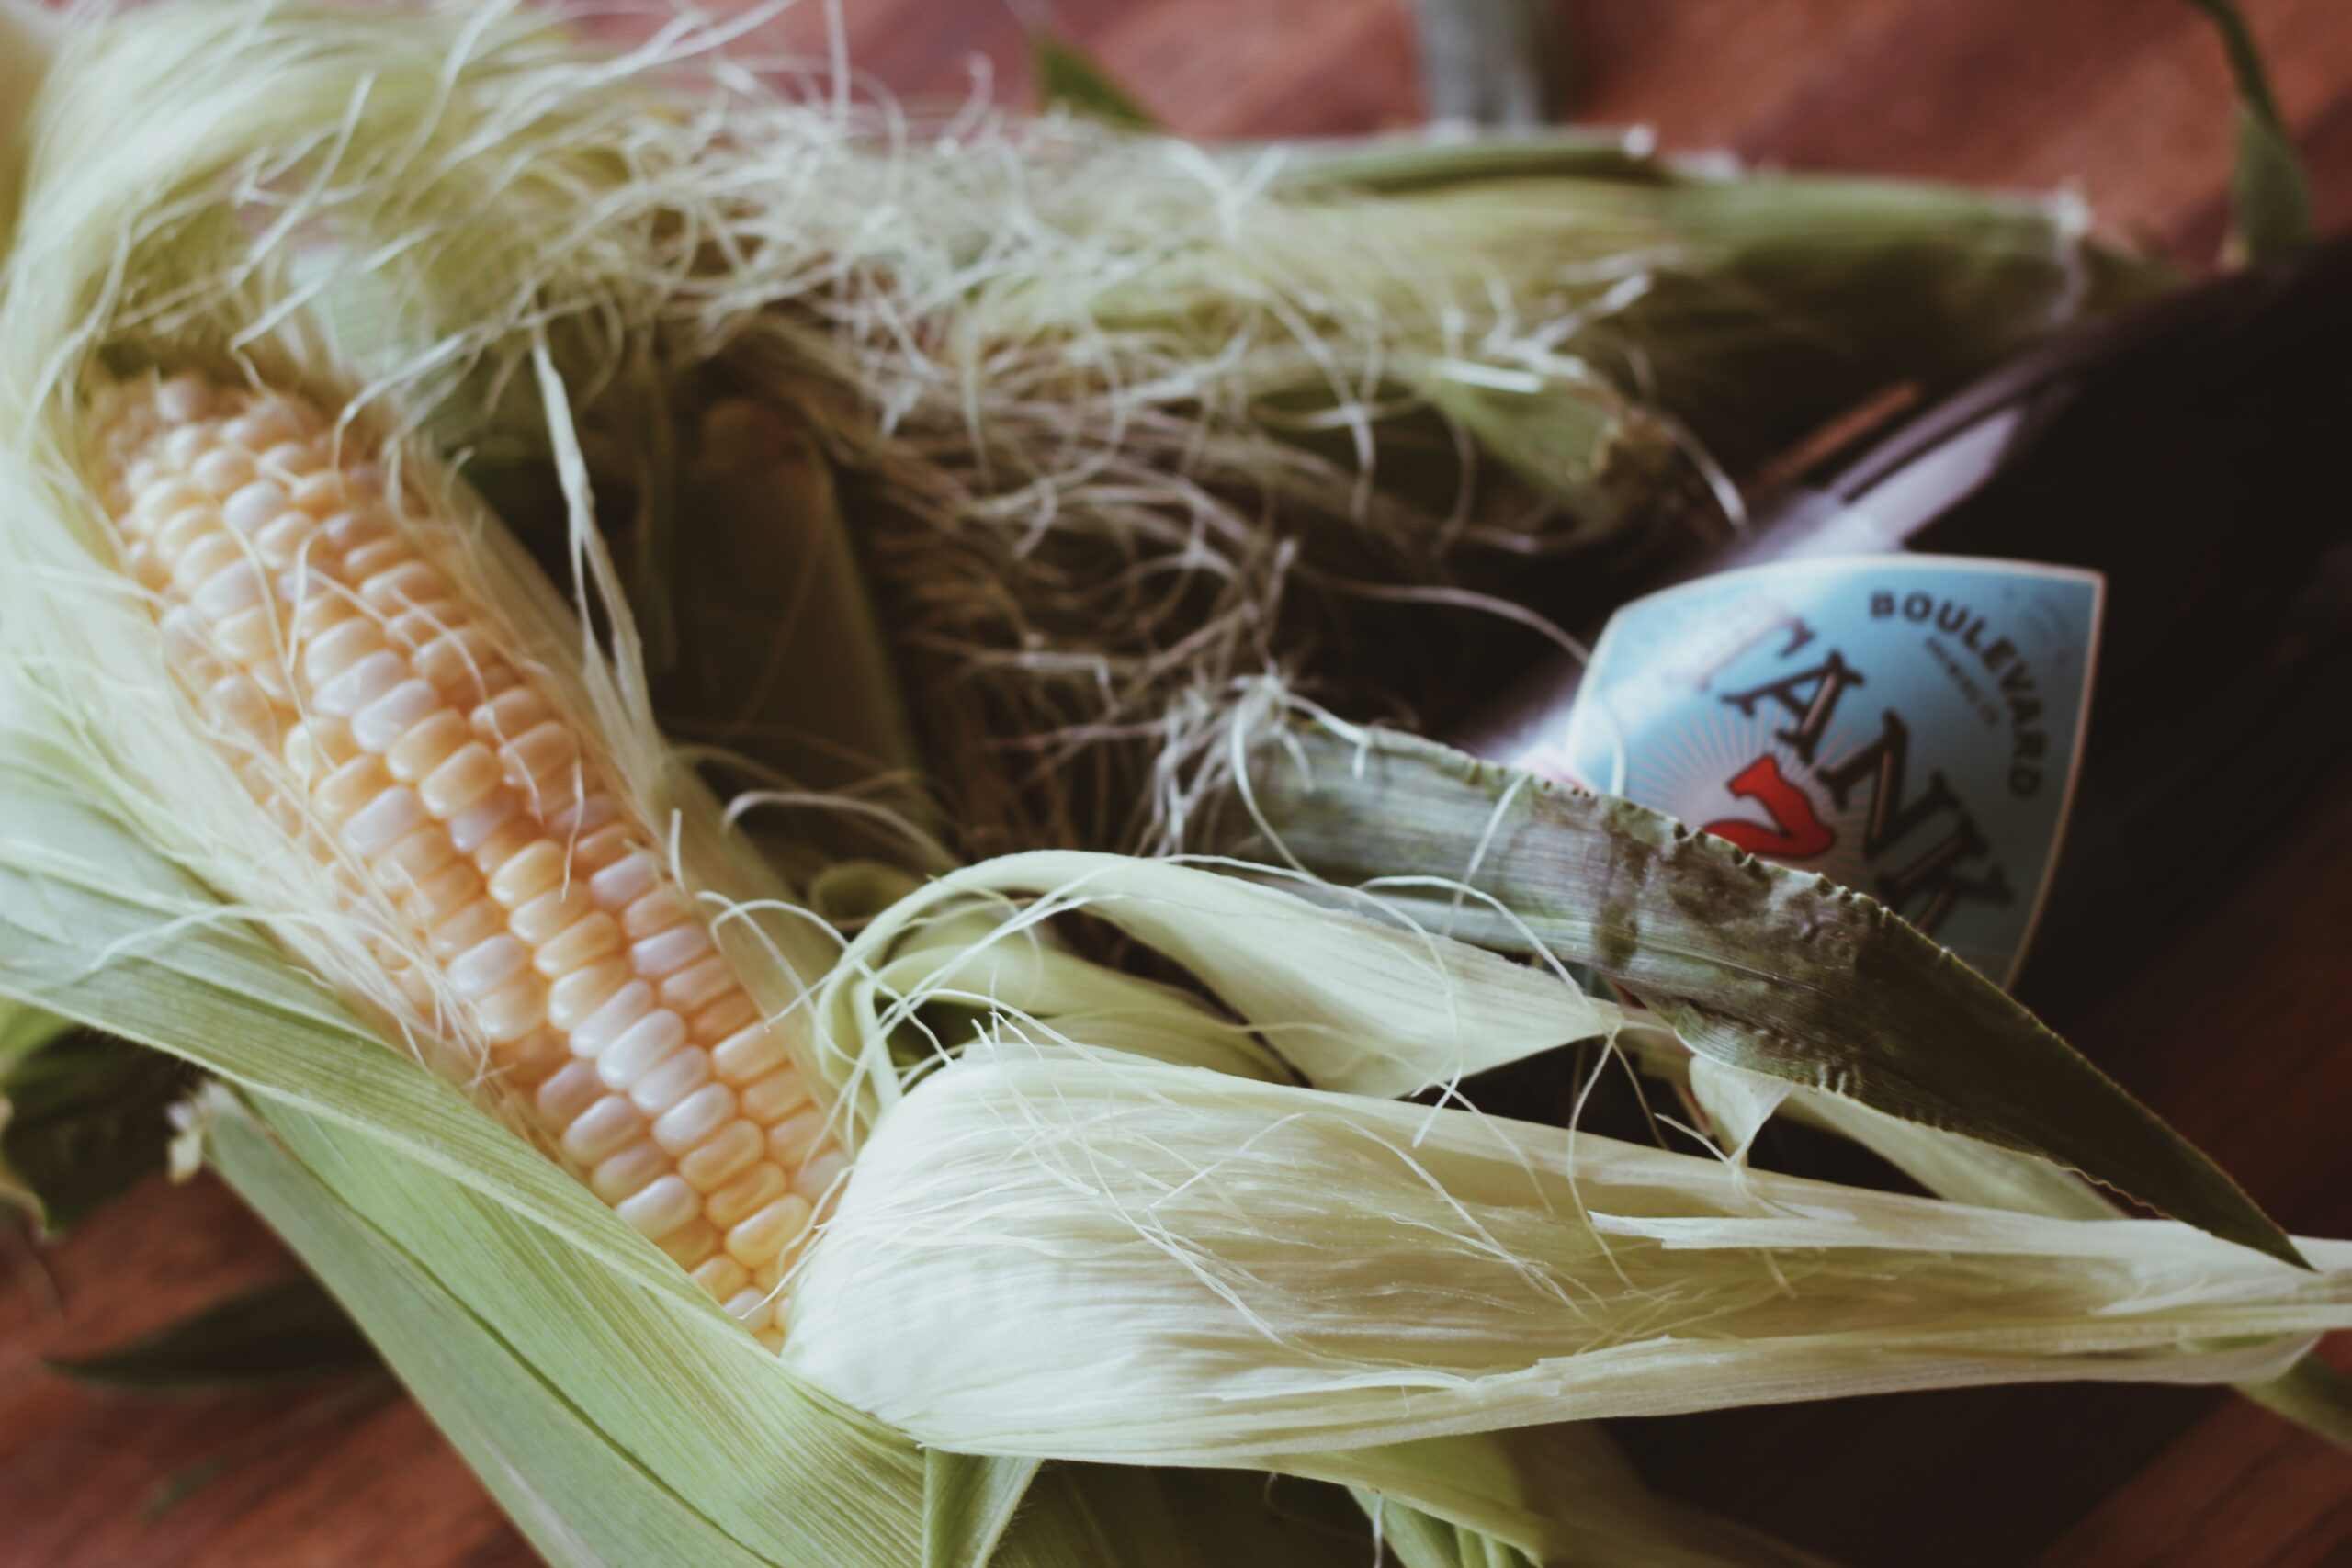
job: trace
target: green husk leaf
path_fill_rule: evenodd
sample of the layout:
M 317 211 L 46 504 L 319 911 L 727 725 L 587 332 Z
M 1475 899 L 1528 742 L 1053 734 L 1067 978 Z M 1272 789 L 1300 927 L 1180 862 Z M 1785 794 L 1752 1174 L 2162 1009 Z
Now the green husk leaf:
M 2260 51 L 2241 11 L 2228 0 L 2190 0 L 2190 4 L 2211 23 L 2222 41 L 2237 90 L 2239 106 L 2234 135 L 2232 224 L 2227 248 L 2231 260 L 2259 262 L 2288 255 L 2310 243 L 2316 229 L 2308 179 L 2272 92 Z
M 594 409 L 600 427 L 588 437 L 608 460 L 594 476 L 630 608 L 641 625 L 658 616 L 667 646 L 659 660 L 648 653 L 651 699 L 667 733 L 766 807 L 754 818 L 769 859 L 797 877 L 819 874 L 842 858 L 884 856 L 930 871 L 945 863 L 929 840 L 942 826 L 919 780 L 922 762 L 890 647 L 843 513 L 833 464 L 806 428 L 750 397 L 677 394 L 633 418 L 615 412 L 619 396 L 608 389 Z M 462 473 L 557 581 L 568 573 L 570 517 L 541 425 L 487 438 L 478 433 L 486 414 L 469 405 L 442 412 L 443 436 L 467 452 Z M 381 320 L 370 292 L 381 280 L 337 277 L 328 301 L 364 325 Z M 608 425 L 625 422 L 652 451 L 615 458 Z M 390 359 L 389 345 L 372 344 L 368 358 Z M 521 416 L 505 412 L 501 425 L 522 425 Z
M 1386 1545 L 1408 1568 L 1527 1568 L 1529 1558 L 1500 1541 L 1400 1504 L 1393 1504 L 1373 1491 L 1360 1490 L 1357 1495 L 1365 1512 L 1374 1519 Z
M 1075 43 L 1050 28 L 1038 28 L 1030 33 L 1031 54 L 1039 99 L 1047 108 L 1057 107 L 1112 125 L 1139 130 L 1157 130 L 1159 122 Z
M 924 1521 L 923 1568 L 986 1568 L 1035 1478 L 1041 1462 L 1035 1459 L 1006 1459 L 955 1453 L 939 1448 L 924 1451 Z
M 2352 1378 L 2315 1354 L 2308 1355 L 2284 1374 L 2264 1382 L 2238 1385 L 2239 1393 L 2346 1450 L 2352 1451 Z
M 152 1393 L 266 1387 L 362 1371 L 380 1365 L 372 1346 L 329 1293 L 309 1276 L 297 1276 L 239 1294 L 115 1349 L 85 1356 L 47 1358 L 46 1366 L 79 1381 L 118 1389 Z
M 2170 272 L 2092 242 L 2079 203 L 1863 177 L 1738 173 L 1652 157 L 1635 141 L 1570 135 L 1409 141 L 1291 154 L 1283 175 L 1306 190 L 1378 191 L 1394 215 L 1432 224 L 1519 289 L 1533 284 L 1543 256 L 1583 286 L 1545 311 L 1578 323 L 1547 355 L 1514 344 L 1487 367 L 1499 381 L 1599 377 L 1732 473 L 1766 460 L 1890 386 L 1948 384 L 1991 365 L 2071 319 L 2140 299 L 2169 284 Z M 1536 474 L 1580 462 L 1596 484 L 1627 437 L 1611 430 L 1611 440 L 1580 455 L 1555 436 Z M 1654 476 L 1613 475 L 1625 494 L 1661 495 Z M 1472 434 L 1510 435 L 1532 412 L 1508 422 L 1490 414 Z M 1497 455 L 1523 466 L 1527 442 L 1504 439 Z M 1363 226 L 1369 238 L 1393 221 L 1375 207 Z M 1552 483 L 1537 492 L 1576 502 Z M 1444 381 L 1416 374 L 1416 390 Z
M 40 1010 L 1 1003 L 12 1011 L 0 1049 L 0 1190 L 15 1194 L 30 1206 L 43 1231 L 61 1233 L 145 1177 L 164 1168 L 172 1134 L 167 1110 L 189 1089 L 190 1076 L 173 1059 L 123 1042 L 73 1031 L 70 1021 Z
M 1106 922 L 1185 967 L 1310 1082 L 1367 1095 L 1406 1095 L 1566 1043 L 1613 1034 L 1622 1024 L 1619 1010 L 1544 974 L 1389 919 L 1376 900 L 1362 899 L 1363 912 L 1322 909 L 1293 894 L 1178 863 L 1072 852 L 1038 851 L 982 863 L 943 877 L 869 925 L 821 994 L 820 1006 L 836 1039 L 880 1042 L 908 1009 L 942 991 L 1009 1011 L 1090 1046 L 1136 1047 L 1101 1024 L 1154 1025 L 1157 1043 L 1145 1055 L 1274 1078 L 1227 1024 L 1188 999 L 1032 944 L 1031 927 L 1057 914 L 1082 913 Z M 1014 898 L 1034 899 L 1016 920 L 1005 909 Z M 940 918 L 950 911 L 980 916 L 951 923 Z
M 0 1073 L 10 1071 L 23 1059 L 73 1029 L 71 1021 L 31 1007 L 0 999 Z
M 1010 1018 L 1023 1031 L 1261 1080 L 1281 1077 L 1238 1050 L 1233 1029 L 1182 998 L 1086 964 L 1053 944 L 1046 916 L 1082 911 L 1179 962 L 1321 1085 L 1397 1094 L 1475 1068 L 1489 1053 L 1518 1054 L 1538 1040 L 1566 1040 L 1616 1028 L 1615 1013 L 1546 976 L 1199 868 L 1095 855 L 1040 852 L 989 863 L 946 877 L 871 923 L 828 991 L 828 1017 L 843 1038 L 880 1037 L 906 1005 L 935 1013 L 944 997 L 967 998 L 976 1032 Z M 1588 1486 L 1575 1483 L 1600 1438 L 1577 1429 L 1550 1428 L 1279 1459 L 1283 1472 L 1349 1483 L 1515 1544 L 1550 1562 L 1647 1548 L 1695 1552 L 1726 1530 L 1639 1495 L 1615 1474 Z M 1660 1561 L 1781 1561 L 1776 1555 L 1724 1552 Z
M 667 731 L 684 742 L 718 747 L 757 769 L 749 784 L 775 806 L 754 820 L 773 828 L 771 858 L 809 875 L 854 855 L 892 854 L 928 872 L 943 863 L 914 836 L 939 830 L 936 815 L 906 782 L 920 773 L 920 754 L 884 629 L 855 554 L 829 461 L 804 430 L 781 422 L 746 399 L 711 408 L 703 419 L 665 526 L 674 535 L 668 577 L 674 584 L 677 657 L 654 685 L 654 700 Z M 889 817 L 879 823 L 831 807 L 834 792 L 872 791 L 879 784 Z M 632 604 L 646 596 L 633 582 Z
M 1286 1472 L 1346 1483 L 1408 1563 L 1601 1563 L 1670 1568 L 1738 1564 L 1752 1568 L 1790 1568 L 1819 1560 L 1745 1527 L 1652 1493 L 1600 1424 L 1571 1423 L 1409 1442 L 1377 1448 L 1286 1457 L 1280 1464 Z
M 1655 193 L 1623 191 L 1624 198 L 1650 209 L 1671 239 L 1679 265 L 1598 331 L 1595 353 L 1617 345 L 1646 391 L 1724 467 L 1736 472 L 1815 433 L 1823 420 L 1892 385 L 1948 385 L 2007 356 L 2075 314 L 2121 302 L 2095 297 L 2083 211 L 2059 197 L 2038 202 L 1961 189 L 1860 178 L 1804 177 L 1760 174 L 1734 178 L 1685 178 Z M 2130 273 L 2106 275 L 2129 288 Z
M 1878 1111 L 1855 1100 L 1756 1074 L 1707 1058 L 1685 1056 L 1692 1068 L 1708 1062 L 1716 1078 L 1744 1078 L 1787 1092 L 1776 1110 L 1793 1120 L 1845 1136 L 1877 1154 L 1931 1192 L 1955 1201 L 2063 1218 L 2095 1219 L 2115 1216 L 2116 1205 L 2072 1171 L 2036 1156 Z M 1713 1114 L 1718 1111 L 1703 1073 L 1694 1070 L 1690 1076 L 1701 1101 Z M 1645 1036 L 1643 1056 L 1645 1067 L 1655 1059 Z
M 1642 185 L 1664 185 L 1679 178 L 1668 163 L 1654 155 L 1646 133 L 1570 128 L 1486 132 L 1473 136 L 1419 131 L 1334 141 L 1300 141 L 1245 150 L 1254 156 L 1275 151 L 1280 162 L 1273 176 L 1279 189 L 1351 189 L 1369 194 L 1396 195 L 1464 183 L 1546 178 L 1623 181 Z
M 559 1568 L 603 1568 L 611 1563 L 678 1562 L 728 1568 L 784 1564 L 730 1537 L 635 1457 L 627 1435 L 608 1431 L 586 1415 L 486 1320 L 343 1201 L 260 1123 L 241 1111 L 217 1116 L 209 1140 L 214 1165 L 341 1301 L 542 1557 Z
M 1415 389 L 1531 489 L 1603 529 L 1620 526 L 1651 502 L 1680 458 L 1670 435 L 1655 419 L 1587 382 L 1483 372 L 1477 367 L 1442 363 L 1415 379 Z
M 1485 943 L 1525 951 L 1533 940 L 1557 957 L 1589 965 L 1644 998 L 1694 1050 L 1730 1065 L 1837 1093 L 1889 1114 L 2043 1156 L 2208 1231 L 2290 1262 L 2300 1258 L 2282 1231 L 2216 1166 L 1999 989 L 1868 897 L 1759 861 L 1633 803 L 1543 783 L 1415 738 L 1374 731 L 1352 737 L 1301 732 L 1290 751 L 1269 748 L 1252 785 L 1255 807 L 1285 855 L 1343 886 L 1387 879 L 1383 896 L 1428 924 Z
M 898 1436 L 813 1394 L 691 1289 L 656 1293 L 587 1263 L 577 1248 L 492 1199 L 446 1181 L 418 1182 L 417 1164 L 387 1145 L 288 1110 L 266 1109 L 266 1122 L 300 1160 L 401 1249 L 479 1311 L 570 1402 L 726 1535 L 775 1562 L 908 1562 L 920 1552 L 921 1468 L 916 1455 Z M 626 1230 L 582 1191 L 597 1224 Z

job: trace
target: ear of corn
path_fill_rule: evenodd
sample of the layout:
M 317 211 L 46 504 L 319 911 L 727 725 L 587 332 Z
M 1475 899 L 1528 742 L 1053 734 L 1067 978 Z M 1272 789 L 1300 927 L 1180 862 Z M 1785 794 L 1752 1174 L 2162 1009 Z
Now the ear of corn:
M 434 520 L 400 517 L 377 456 L 299 396 L 231 389 L 193 374 L 110 389 L 98 450 L 125 564 L 153 602 L 174 670 L 254 797 L 277 818 L 291 852 L 311 855 L 350 895 L 349 918 L 380 922 L 369 945 L 435 1042 L 461 1041 L 525 1121 L 607 1201 L 765 1340 L 782 1342 L 776 1308 L 785 1271 L 846 1160 L 779 1034 L 768 1028 L 613 776 L 598 736 L 528 671 L 493 618 L 424 549 Z

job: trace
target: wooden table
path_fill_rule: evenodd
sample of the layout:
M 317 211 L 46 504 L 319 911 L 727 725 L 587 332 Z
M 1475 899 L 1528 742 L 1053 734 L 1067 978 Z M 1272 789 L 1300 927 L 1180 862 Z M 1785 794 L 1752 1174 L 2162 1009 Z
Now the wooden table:
M 2183 4 L 2134 0 L 1577 0 L 1570 27 L 1583 118 L 1653 124 L 1671 148 L 1724 148 L 1757 162 L 2084 191 L 2108 226 L 2201 262 L 2222 232 L 2231 107 L 2217 45 Z M 45 1373 L 40 1356 L 102 1347 L 291 1267 L 268 1236 L 218 1187 L 146 1188 L 52 1248 L 0 1232 L 0 1561 L 81 1568 L 211 1564 L 503 1568 L 532 1557 L 418 1410 L 391 1390 L 325 1403 L 301 1396 L 135 1400 L 90 1392 Z M 2352 1461 L 2230 1396 L 2202 1391 L 2072 1387 L 1893 1398 L 1634 1425 L 1627 1435 L 1656 1480 L 1856 1563 L 2276 1566 L 2352 1562 Z M 2083 1045 L 2212 1153 L 2291 1229 L 2352 1235 L 2343 1121 L 2352 1090 L 2352 794 L 2344 794 L 2231 907 L 2204 912 L 2079 1039 Z M 1047 9 L 1169 123 L 1199 136 L 1351 133 L 1415 120 L 1410 18 L 1398 0 L 1058 0 Z M 2352 220 L 2352 7 L 2344 0 L 2253 0 L 2247 6 L 2329 223 Z M 853 60 L 900 93 L 961 92 L 985 58 L 1004 95 L 1026 91 L 1017 6 L 1005 0 L 845 0 Z M 219 1476 L 158 1516 L 142 1511 L 158 1489 L 217 1461 Z M 776 29 L 810 50 L 822 47 L 821 6 L 808 2 Z

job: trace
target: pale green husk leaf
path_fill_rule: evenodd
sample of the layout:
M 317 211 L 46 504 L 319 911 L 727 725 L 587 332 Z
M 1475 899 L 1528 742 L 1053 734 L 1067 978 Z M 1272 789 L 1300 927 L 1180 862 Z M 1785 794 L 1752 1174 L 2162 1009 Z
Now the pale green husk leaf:
M 924 1450 L 924 1533 L 922 1568 L 985 1568 L 1037 1476 L 1039 1461 L 960 1454 L 936 1448 Z
M 1060 1048 L 1019 1044 L 943 1069 L 887 1118 L 800 1284 L 787 1362 L 841 1396 L 926 1440 L 967 1450 L 1204 1464 L 1577 1418 L 1991 1382 L 2084 1378 L 2229 1381 L 2281 1369 L 2314 1334 L 2352 1320 L 2352 1246 L 2309 1243 L 2316 1275 L 2165 1221 L 2064 1222 L 1798 1180 L 1553 1129 Z
M 2225 0 L 2190 0 L 2210 19 L 2221 40 L 2238 92 L 2229 249 L 2232 260 L 2258 262 L 2289 255 L 2312 243 L 2315 228 L 2311 186 L 2270 86 L 2268 74 L 2250 28 L 2237 6 Z
M 1932 1193 L 1958 1201 L 2070 1219 L 2107 1219 L 2119 1213 L 2114 1203 L 2078 1177 L 2037 1156 L 1883 1114 L 1860 1104 L 1691 1055 L 1679 1043 L 1645 1032 L 1633 1034 L 1644 1068 L 1675 1079 L 1686 1075 L 1694 1097 L 1712 1116 L 1724 1104 L 1726 1089 L 1736 1105 L 1743 1078 L 1748 1097 L 1771 1085 L 1790 1090 L 1780 1107 L 1791 1119 L 1836 1132 L 1881 1156 Z M 2316 1348 L 2278 1376 L 2238 1386 L 2240 1393 L 2338 1446 L 2352 1450 L 2352 1382 L 2323 1359 Z
M 870 923 L 819 1003 L 834 1039 L 879 1042 L 913 1009 L 942 998 L 1023 1017 L 1067 1039 L 1268 1077 L 1233 1027 L 1189 1000 L 1041 946 L 1034 928 L 1055 916 L 1080 912 L 1110 924 L 1193 974 L 1308 1082 L 1363 1094 L 1401 1097 L 1573 1041 L 1614 1035 L 1623 1021 L 1615 1005 L 1589 998 L 1549 975 L 1417 929 L 1366 898 L 1361 911 L 1325 909 L 1284 891 L 1173 862 L 1070 852 L 1035 852 L 983 863 L 940 878 Z M 1018 917 L 972 919 L 971 913 L 1009 908 L 1023 900 Z M 1137 1043 L 1131 1031 L 1157 1024 L 1155 1038 Z

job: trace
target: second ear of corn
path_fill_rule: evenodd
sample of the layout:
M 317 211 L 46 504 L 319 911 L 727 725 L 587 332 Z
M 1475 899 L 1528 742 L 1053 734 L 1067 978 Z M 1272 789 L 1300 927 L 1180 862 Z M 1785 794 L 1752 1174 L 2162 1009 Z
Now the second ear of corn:
M 196 374 L 118 387 L 103 416 L 104 491 L 127 565 L 151 597 L 176 673 L 254 797 L 276 815 L 292 852 L 317 856 L 355 897 L 372 888 L 407 924 L 369 941 L 411 1004 L 473 1048 L 533 1132 L 764 1342 L 782 1343 L 786 1277 L 845 1159 L 808 1088 L 692 907 L 652 834 L 608 778 L 596 737 L 501 638 L 494 623 L 422 549 L 388 494 L 384 468 L 303 398 L 227 388 Z

